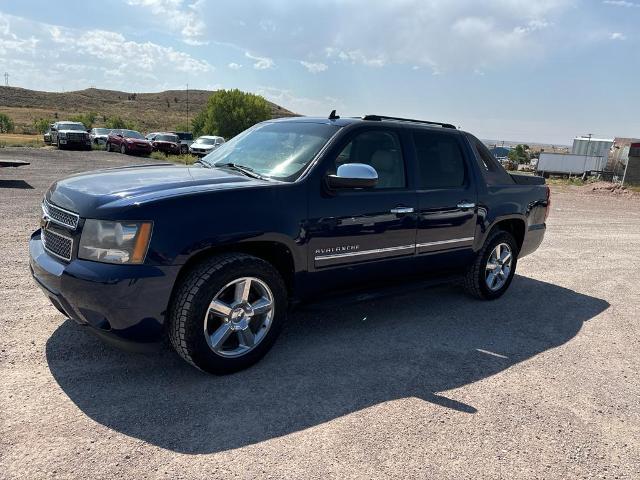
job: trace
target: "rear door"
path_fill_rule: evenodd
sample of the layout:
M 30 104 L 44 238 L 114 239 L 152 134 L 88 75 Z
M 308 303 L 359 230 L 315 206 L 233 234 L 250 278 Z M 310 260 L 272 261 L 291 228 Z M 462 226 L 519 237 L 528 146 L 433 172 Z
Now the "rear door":
M 412 135 L 418 169 L 417 188 L 418 210 L 416 249 L 418 256 L 437 255 L 443 253 L 459 252 L 463 254 L 471 254 L 477 222 L 477 192 L 472 178 L 471 167 L 464 153 L 466 151 L 458 132 L 445 129 L 414 129 Z M 454 264 L 458 258 L 461 263 L 468 259 L 468 255 L 447 255 Z

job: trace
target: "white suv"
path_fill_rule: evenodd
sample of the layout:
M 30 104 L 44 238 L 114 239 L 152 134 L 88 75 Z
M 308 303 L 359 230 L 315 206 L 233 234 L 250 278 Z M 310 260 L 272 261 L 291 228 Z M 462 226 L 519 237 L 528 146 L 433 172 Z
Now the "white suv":
M 197 138 L 195 142 L 190 145 L 189 150 L 191 154 L 199 156 L 205 156 L 224 143 L 225 143 L 225 139 L 223 137 L 215 136 L 202 136 Z

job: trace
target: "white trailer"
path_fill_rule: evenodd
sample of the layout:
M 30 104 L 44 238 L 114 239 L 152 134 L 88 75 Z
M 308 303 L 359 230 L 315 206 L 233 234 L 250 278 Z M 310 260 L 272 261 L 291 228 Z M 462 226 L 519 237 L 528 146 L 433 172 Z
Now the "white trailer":
M 541 152 L 536 168 L 536 171 L 540 174 L 546 175 L 551 174 L 574 175 L 581 175 L 586 172 L 593 171 L 601 171 L 605 169 L 607 162 L 607 157 L 601 156 L 592 156 L 571 154 L 553 153 Z

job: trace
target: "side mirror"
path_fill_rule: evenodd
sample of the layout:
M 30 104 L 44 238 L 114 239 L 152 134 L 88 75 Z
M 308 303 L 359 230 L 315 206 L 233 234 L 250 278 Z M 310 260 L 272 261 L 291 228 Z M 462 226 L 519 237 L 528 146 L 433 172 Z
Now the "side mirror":
M 123 135 L 120 133 L 118 133 L 117 136 L 121 138 L 123 138 Z
M 352 163 L 339 166 L 335 175 L 327 175 L 327 182 L 330 188 L 342 189 L 347 188 L 371 188 L 376 186 L 378 181 L 378 175 L 375 169 L 370 165 L 358 163 Z

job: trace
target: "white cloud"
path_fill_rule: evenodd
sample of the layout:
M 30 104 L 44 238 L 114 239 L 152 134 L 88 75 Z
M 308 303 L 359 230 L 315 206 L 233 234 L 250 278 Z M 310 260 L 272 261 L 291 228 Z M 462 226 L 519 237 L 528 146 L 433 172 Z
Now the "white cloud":
M 613 32 L 609 34 L 609 39 L 612 40 L 625 40 L 626 38 L 626 37 L 623 33 L 617 32 Z
M 204 4 L 204 0 L 197 0 L 192 3 L 187 3 L 182 0 L 126 0 L 129 5 L 142 7 L 157 17 L 172 30 L 179 31 L 184 42 L 191 45 L 201 45 L 209 43 L 202 39 L 206 29 L 206 25 L 202 18 L 202 13 Z
M 256 56 L 251 54 L 247 51 L 245 53 L 245 57 L 256 61 L 253 65 L 254 69 L 260 70 L 264 70 L 272 68 L 276 65 L 272 58 Z
M 257 52 L 269 59 L 328 59 L 327 65 L 344 63 L 378 68 L 398 64 L 425 67 L 434 72 L 487 70 L 517 62 L 534 61 L 557 47 L 556 39 L 567 31 L 556 26 L 566 24 L 564 14 L 572 10 L 578 0 L 455 0 L 406 0 L 388 1 L 356 0 L 342 1 L 310 0 L 303 2 L 284 2 L 277 0 L 252 3 L 221 0 L 218 10 L 224 10 L 228 22 L 215 22 L 217 11 L 202 9 L 204 21 L 216 27 L 207 34 L 212 42 L 236 46 L 242 51 Z M 257 19 L 241 30 L 234 19 Z
M 623 7 L 632 8 L 640 8 L 640 3 L 637 3 L 625 0 L 604 0 L 604 4 Z
M 315 98 L 303 97 L 296 95 L 293 91 L 270 86 L 259 86 L 256 93 L 281 106 L 293 112 L 308 115 L 328 115 L 331 109 L 335 108 L 343 111 L 344 107 L 343 103 L 340 99 L 329 97 Z
M 229 68 L 232 70 L 238 70 L 242 68 L 242 65 L 234 62 L 228 64 L 228 68 Z
M 318 62 L 318 63 L 302 61 L 300 61 L 300 64 L 306 68 L 309 72 L 314 74 L 322 72 L 327 70 L 329 68 L 326 64 Z
M 172 86 L 184 84 L 187 74 L 202 77 L 213 72 L 215 68 L 206 61 L 195 58 L 185 52 L 151 42 L 137 42 L 128 39 L 120 33 L 94 29 L 90 30 L 76 29 L 27 20 L 23 18 L 0 13 L 0 62 L 11 75 L 12 84 L 29 88 L 52 90 L 65 90 L 80 89 L 96 83 L 103 88 L 124 89 L 135 91 L 156 90 L 163 85 Z

